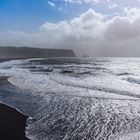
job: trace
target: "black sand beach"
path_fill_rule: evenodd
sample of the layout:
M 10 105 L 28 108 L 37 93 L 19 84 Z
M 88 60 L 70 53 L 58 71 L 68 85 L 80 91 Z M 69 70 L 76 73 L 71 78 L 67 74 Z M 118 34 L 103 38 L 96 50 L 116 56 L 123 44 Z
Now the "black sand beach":
M 16 110 L 6 105 L 0 104 L 0 140 L 27 140 L 27 138 L 25 136 L 25 132 L 26 122 L 27 116 L 26 116 L 22 114 Z
M 24 115 L 19 112 L 15 109 L 8 106 L 0 103 L 0 140 L 27 140 L 27 138 L 25 136 L 25 132 L 26 122 L 27 116 Z M 0 77 L 0 87 L 6 86 L 5 87 L 5 88 L 7 87 L 8 89 L 9 83 L 8 85 L 7 78 L 9 77 Z M 1 89 L 0 92 L 0 96 L 4 96 L 2 95 L 7 93 L 6 92 L 2 92 L 4 91 L 0 88 Z

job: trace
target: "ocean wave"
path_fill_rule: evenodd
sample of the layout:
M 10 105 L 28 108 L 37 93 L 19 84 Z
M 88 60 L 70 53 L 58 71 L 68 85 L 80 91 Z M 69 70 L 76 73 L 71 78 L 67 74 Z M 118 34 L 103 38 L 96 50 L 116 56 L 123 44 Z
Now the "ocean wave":
M 0 64 L 0 76 L 9 76 L 8 80 L 10 83 L 24 92 L 20 92 L 21 95 L 25 93 L 30 95 L 30 99 L 32 111 L 31 112 L 27 111 L 30 116 L 27 121 L 26 136 L 31 139 L 36 140 L 54 140 L 61 139 L 59 140 L 92 139 L 100 140 L 103 139 L 127 139 L 129 136 L 133 138 L 137 138 L 138 133 L 133 134 L 130 132 L 140 132 L 140 105 L 139 101 L 140 97 L 140 88 L 139 84 L 130 83 L 122 78 L 121 76 L 113 75 L 109 72 L 112 71 L 111 66 L 105 69 L 94 75 L 88 73 L 86 77 L 82 75 L 78 77 L 65 74 L 60 72 L 62 71 L 61 66 L 65 64 L 63 62 L 58 68 L 56 64 L 54 69 L 48 73 L 48 71 L 41 72 L 37 70 L 36 72 L 30 70 L 33 69 L 39 68 L 51 69 L 47 64 L 47 60 L 43 60 L 43 64 L 39 64 L 41 60 L 40 59 L 33 62 L 32 66 L 34 66 L 33 68 L 29 68 L 30 64 L 30 60 L 14 61 L 10 61 L 6 63 Z M 109 63 L 112 65 L 108 60 L 103 63 Z M 71 66 L 74 67 L 71 59 Z M 56 60 L 52 62 L 54 66 Z M 85 70 L 92 70 L 87 68 L 86 66 Z M 84 69 L 80 67 L 79 71 Z M 24 108 L 24 112 L 26 113 L 26 108 Z M 11 66 L 7 69 L 6 66 Z M 56 66 L 59 71 L 56 71 Z M 79 63 L 74 64 L 79 65 Z M 51 64 L 49 65 L 53 68 Z M 105 71 L 109 69 L 108 72 Z M 66 64 L 68 65 L 68 61 Z M 82 65 L 81 61 L 80 65 Z
M 139 78 L 128 77 L 126 80 L 131 83 L 138 84 L 140 84 L 140 78 L 138 79 Z

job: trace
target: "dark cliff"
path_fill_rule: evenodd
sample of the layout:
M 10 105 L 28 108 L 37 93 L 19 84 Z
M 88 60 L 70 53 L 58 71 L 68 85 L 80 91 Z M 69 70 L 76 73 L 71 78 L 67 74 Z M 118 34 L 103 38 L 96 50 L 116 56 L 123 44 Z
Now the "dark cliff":
M 34 58 L 49 57 L 75 57 L 75 55 L 73 51 L 74 50 L 60 49 L 50 49 L 38 48 L 22 47 L 0 47 L 0 58 Z

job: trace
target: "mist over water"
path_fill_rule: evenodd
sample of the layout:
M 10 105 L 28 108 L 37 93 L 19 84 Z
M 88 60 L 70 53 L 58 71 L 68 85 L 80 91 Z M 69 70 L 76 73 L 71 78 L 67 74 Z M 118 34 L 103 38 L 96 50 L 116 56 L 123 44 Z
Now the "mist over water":
M 17 60 L 0 63 L 0 76 L 10 76 L 8 80 L 13 86 L 12 91 L 15 93 L 9 95 L 14 97 L 17 93 L 18 102 L 13 105 L 14 98 L 6 98 L 2 96 L 0 97 L 3 102 L 8 102 L 31 117 L 27 121 L 26 135 L 29 139 L 38 140 L 62 140 L 76 140 L 81 139 L 92 140 L 127 140 L 140 139 L 140 88 L 140 73 L 139 69 L 140 65 L 140 58 L 89 58 L 85 59 L 69 58 L 50 58 L 48 59 L 39 59 Z M 21 97 L 20 99 L 19 93 L 20 91 Z M 24 101 L 26 105 L 23 106 Z

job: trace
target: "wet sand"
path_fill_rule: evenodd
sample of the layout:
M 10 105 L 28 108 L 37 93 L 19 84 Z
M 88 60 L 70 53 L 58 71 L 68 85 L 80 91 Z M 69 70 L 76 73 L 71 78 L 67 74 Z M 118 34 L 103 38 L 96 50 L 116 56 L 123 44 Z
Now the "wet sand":
M 28 140 L 25 136 L 25 131 L 27 116 L 26 116 L 15 109 L 8 106 L 0 103 L 0 140 Z M 11 86 L 7 80 L 9 78 L 4 76 L 2 77 L 0 77 L 0 96 L 6 96 L 6 93 L 8 93 L 3 90 L 4 87 L 5 90 L 9 88 L 9 86 Z M 10 94 L 9 92 L 8 94 Z
M 26 116 L 22 114 L 16 110 L 6 105 L 0 104 L 0 140 L 28 140 L 25 136 L 25 132 L 26 122 L 27 116 Z

